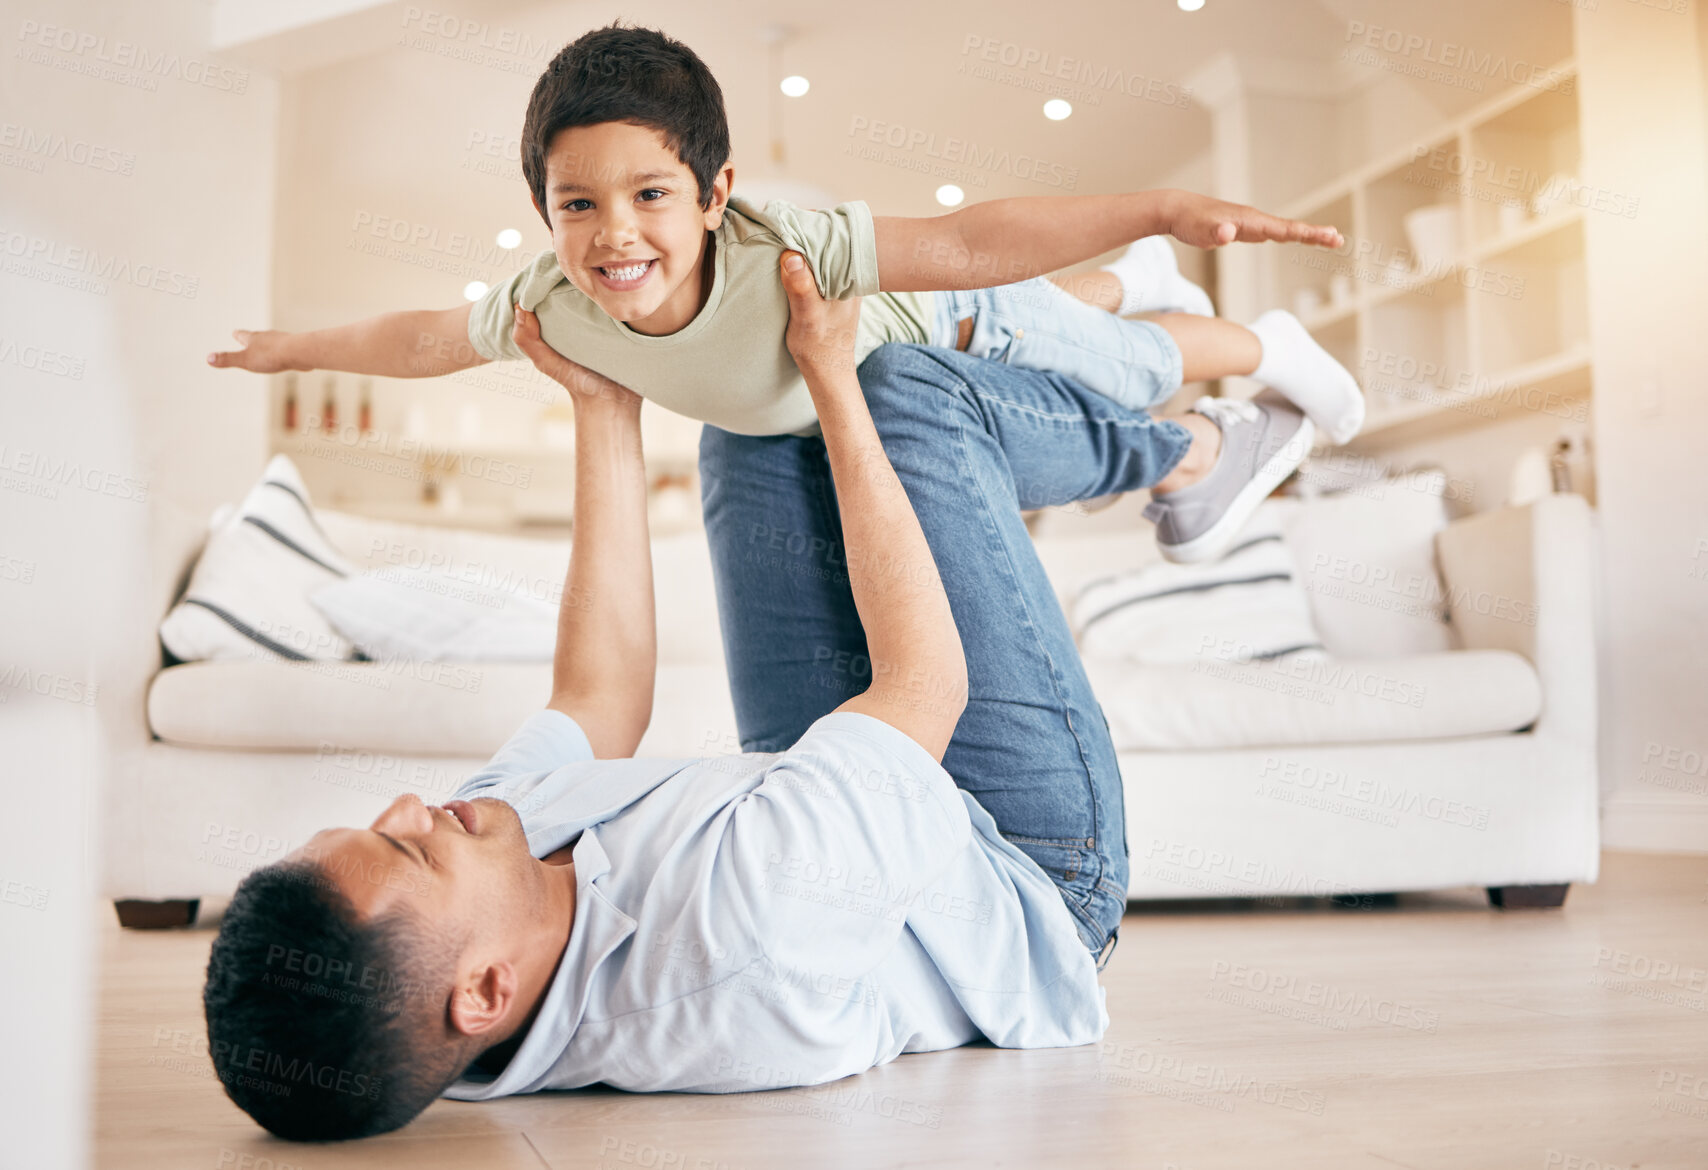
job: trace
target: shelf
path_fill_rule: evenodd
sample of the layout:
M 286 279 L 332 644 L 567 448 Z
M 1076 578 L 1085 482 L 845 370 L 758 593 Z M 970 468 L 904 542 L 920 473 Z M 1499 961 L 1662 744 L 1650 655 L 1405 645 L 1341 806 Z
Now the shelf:
M 1582 224 L 1584 213 L 1581 208 L 1572 207 L 1552 212 L 1543 217 L 1530 221 L 1518 229 L 1473 248 L 1470 257 L 1471 262 L 1481 262 L 1504 257 L 1550 263 L 1561 263 L 1582 251 L 1581 239 L 1576 242 L 1562 238 L 1565 231 Z
M 1563 263 L 1581 254 L 1581 241 L 1567 237 L 1566 232 L 1583 221 L 1583 211 L 1577 208 L 1569 208 L 1528 223 L 1523 228 L 1473 249 L 1468 256 L 1432 270 L 1421 272 L 1387 269 L 1404 274 L 1391 283 L 1363 294 L 1362 303 L 1367 308 L 1376 308 L 1402 297 L 1413 295 L 1431 295 L 1427 290 L 1437 283 L 1455 279 L 1469 267 L 1482 265 L 1499 258 L 1547 264 Z M 1312 330 L 1330 325 L 1359 307 L 1354 305 L 1303 323 Z
M 1587 346 L 1581 346 L 1487 378 L 1477 377 L 1470 392 L 1423 388 L 1419 396 L 1429 398 L 1374 419 L 1351 441 L 1353 446 L 1388 446 L 1437 433 L 1492 422 L 1527 410 L 1554 414 L 1566 421 L 1584 422 L 1588 409 L 1566 409 L 1563 403 L 1584 399 L 1591 391 L 1591 363 Z
M 346 501 L 332 500 L 327 506 L 339 511 L 389 522 L 432 527 L 444 527 L 506 533 L 514 532 L 519 525 L 519 518 L 514 510 L 507 506 L 478 506 L 464 505 L 453 510 L 422 503 L 368 500 Z
M 1456 262 L 1442 265 L 1434 270 L 1420 273 L 1397 269 L 1387 269 L 1398 274 L 1393 282 L 1365 295 L 1364 304 L 1371 309 L 1379 308 L 1401 298 L 1410 296 L 1433 297 L 1434 287 L 1445 282 L 1457 286 L 1453 279 L 1465 265 Z
M 1333 328 L 1355 318 L 1360 306 L 1357 299 L 1339 306 L 1327 305 L 1308 316 L 1300 318 L 1301 324 L 1309 331 L 1313 333 Z
M 1458 459 L 1498 482 L 1511 435 L 1587 423 L 1594 376 L 1587 322 L 1586 215 L 1578 185 L 1583 168 L 1575 61 L 1567 59 L 1552 71 L 1560 88 L 1547 90 L 1515 85 L 1294 201 L 1284 214 L 1320 222 L 1332 212 L 1350 242 L 1329 264 L 1315 263 L 1300 250 L 1278 252 L 1278 261 L 1258 273 L 1261 298 L 1293 309 L 1333 281 L 1344 299 L 1298 315 L 1317 342 L 1356 374 L 1370 410 L 1365 430 L 1353 440 L 1353 449 L 1372 453 L 1429 437 L 1529 417 L 1531 425 L 1505 427 L 1488 441 L 1471 438 L 1431 457 Z
M 1383 176 L 1398 172 L 1426 157 L 1429 145 L 1442 143 L 1486 126 L 1501 134 L 1509 128 L 1500 119 L 1532 103 L 1544 103 L 1534 108 L 1546 120 L 1556 119 L 1562 112 L 1570 114 L 1575 126 L 1576 96 L 1576 61 L 1568 57 L 1547 71 L 1569 81 L 1569 86 L 1554 90 L 1544 90 L 1518 85 L 1486 101 L 1438 128 L 1436 132 L 1376 159 L 1290 203 L 1282 213 L 1290 218 L 1301 218 L 1304 211 L 1353 194 Z M 1520 113 L 1510 125 L 1510 129 L 1523 131 L 1527 115 Z M 1543 99 L 1561 99 L 1572 104 L 1568 108 Z
M 275 432 L 274 441 L 277 448 L 286 452 L 327 450 L 339 448 L 374 456 L 396 458 L 420 462 L 440 462 L 452 458 L 519 459 L 542 460 L 556 458 L 573 460 L 573 447 L 542 444 L 486 444 L 389 435 L 375 430 L 351 440 L 328 437 L 321 432 Z
M 1314 222 L 1331 215 L 1336 206 L 1342 204 L 1350 205 L 1354 183 L 1346 179 L 1342 179 L 1319 188 L 1292 202 L 1289 217 L 1309 220 Z

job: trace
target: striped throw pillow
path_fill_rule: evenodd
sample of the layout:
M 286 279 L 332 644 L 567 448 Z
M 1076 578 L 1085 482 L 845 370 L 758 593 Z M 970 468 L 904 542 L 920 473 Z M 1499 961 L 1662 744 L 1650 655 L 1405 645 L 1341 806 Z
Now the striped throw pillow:
M 1133 572 L 1088 582 L 1078 593 L 1070 618 L 1083 655 L 1120 658 L 1142 665 L 1157 665 L 1213 659 L 1226 662 L 1267 661 L 1291 654 L 1323 653 L 1293 559 L 1280 532 L 1253 524 L 1221 559 L 1199 564 L 1158 563 Z
M 184 595 L 162 622 L 159 635 L 169 655 L 179 661 L 267 658 L 301 661 L 347 660 L 357 656 L 352 646 L 308 600 L 315 588 L 350 576 L 353 568 L 320 529 L 300 474 L 286 455 L 276 455 L 238 508 L 217 514 Z

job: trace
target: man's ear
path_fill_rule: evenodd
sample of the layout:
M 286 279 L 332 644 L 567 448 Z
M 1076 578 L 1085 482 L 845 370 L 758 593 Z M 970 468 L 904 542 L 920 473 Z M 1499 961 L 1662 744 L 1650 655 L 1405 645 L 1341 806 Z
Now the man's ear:
M 703 220 L 706 230 L 715 231 L 721 224 L 733 182 L 733 166 L 727 161 L 714 178 L 710 201 L 703 214 Z
M 530 199 L 537 212 L 545 223 L 549 231 L 551 226 L 549 216 L 541 206 L 538 197 L 530 190 Z
M 503 1023 L 518 996 L 519 980 L 515 967 L 507 960 L 500 960 L 463 975 L 452 989 L 449 1007 L 449 1017 L 452 1027 L 462 1034 L 474 1037 L 486 1035 Z

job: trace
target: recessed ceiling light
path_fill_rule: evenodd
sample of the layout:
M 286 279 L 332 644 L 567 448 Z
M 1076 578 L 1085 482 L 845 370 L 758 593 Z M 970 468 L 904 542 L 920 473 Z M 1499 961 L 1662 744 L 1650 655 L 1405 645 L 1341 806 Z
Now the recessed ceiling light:
M 518 229 L 507 228 L 497 232 L 496 242 L 499 247 L 505 249 L 514 249 L 521 243 L 522 235 Z
M 1198 11 L 1204 7 L 1205 0 L 1177 0 L 1178 7 L 1183 11 L 1189 12 Z
M 964 199 L 964 192 L 960 186 L 948 184 L 939 187 L 934 194 L 937 200 L 942 206 L 958 206 Z
M 1064 120 L 1072 114 L 1074 108 L 1068 101 L 1060 99 L 1051 99 L 1044 104 L 1043 109 L 1045 116 L 1051 120 Z
M 465 300 L 473 302 L 480 299 L 488 290 L 488 285 L 480 281 L 472 281 L 464 286 L 463 293 Z
M 783 79 L 780 84 L 780 88 L 786 96 L 797 97 L 805 95 L 810 87 L 810 82 L 805 77 L 798 75 L 792 75 Z

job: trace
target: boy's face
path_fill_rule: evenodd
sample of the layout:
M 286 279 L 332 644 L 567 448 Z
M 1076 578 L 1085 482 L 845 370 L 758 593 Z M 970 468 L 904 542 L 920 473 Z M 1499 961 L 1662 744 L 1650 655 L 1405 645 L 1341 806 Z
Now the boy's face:
M 721 221 L 734 171 L 727 163 L 715 180 L 710 206 L 699 208 L 696 178 L 652 128 L 617 122 L 572 127 L 558 133 L 548 151 L 546 162 L 547 213 L 559 266 L 566 277 L 611 317 L 646 335 L 672 334 L 689 323 L 702 305 L 702 264 L 708 231 L 715 230 Z

